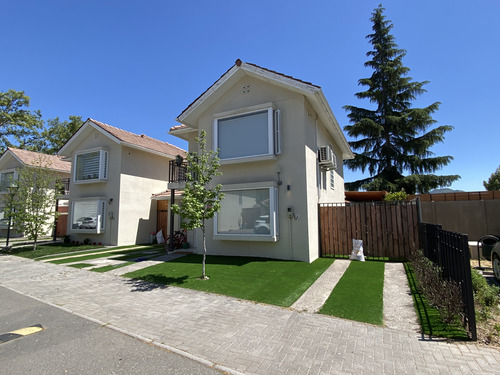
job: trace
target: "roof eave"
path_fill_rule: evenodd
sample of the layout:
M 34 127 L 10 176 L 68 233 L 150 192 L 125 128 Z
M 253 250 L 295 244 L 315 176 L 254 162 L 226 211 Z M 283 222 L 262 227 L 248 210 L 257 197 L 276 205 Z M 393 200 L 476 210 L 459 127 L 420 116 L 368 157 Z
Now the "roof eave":
M 341 150 L 343 160 L 353 159 L 354 155 L 344 134 L 334 115 L 328 102 L 322 91 L 323 90 L 317 90 L 312 97 L 308 97 L 320 117 L 326 128 Z

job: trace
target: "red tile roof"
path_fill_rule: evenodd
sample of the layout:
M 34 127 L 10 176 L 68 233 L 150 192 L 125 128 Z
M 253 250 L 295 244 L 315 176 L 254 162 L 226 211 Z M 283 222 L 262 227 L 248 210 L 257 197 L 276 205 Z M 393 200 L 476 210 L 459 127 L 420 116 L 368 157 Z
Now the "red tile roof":
M 161 200 L 170 199 L 171 195 L 171 190 L 167 190 L 156 194 L 152 194 L 152 195 L 151 199 L 156 200 Z M 174 195 L 174 196 L 178 198 L 183 196 L 183 191 L 181 190 L 175 190 Z
M 88 120 L 116 138 L 125 143 L 168 155 L 174 157 L 177 155 L 185 155 L 186 151 L 176 146 L 150 137 L 144 134 L 138 135 L 115 127 L 90 118 Z
M 190 128 L 186 125 L 182 124 L 180 125 L 176 125 L 172 127 L 171 127 L 169 131 L 174 131 L 186 129 Z
M 37 166 L 41 159 L 43 164 L 47 164 L 47 169 L 58 171 L 70 173 L 71 169 L 71 163 L 67 161 L 62 160 L 62 157 L 58 155 L 50 155 L 9 147 L 8 150 L 14 154 L 23 164 L 31 166 Z

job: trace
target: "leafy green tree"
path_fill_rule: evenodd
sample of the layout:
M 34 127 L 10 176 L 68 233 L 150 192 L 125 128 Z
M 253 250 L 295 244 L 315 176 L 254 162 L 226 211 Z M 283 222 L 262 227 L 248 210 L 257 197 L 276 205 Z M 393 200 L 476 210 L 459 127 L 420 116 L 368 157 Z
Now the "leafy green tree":
M 37 150 L 36 151 L 48 154 L 56 154 L 59 150 L 84 123 L 80 116 L 69 116 L 69 120 L 60 122 L 59 117 L 47 120 L 46 128 L 42 131 L 40 141 L 37 146 Z
M 13 146 L 24 149 L 29 149 L 39 138 L 39 131 L 43 125 L 42 117 L 40 111 L 31 111 L 27 108 L 30 106 L 30 98 L 24 94 L 24 91 L 18 91 L 10 89 L 6 92 L 0 92 L 0 153 L 2 153 L 9 147 Z
M 220 211 L 220 201 L 224 198 L 224 194 L 220 192 L 221 184 L 215 185 L 211 184 L 214 177 L 221 175 L 219 168 L 220 164 L 218 156 L 218 152 L 206 149 L 206 133 L 203 129 L 196 140 L 198 144 L 198 151 L 189 153 L 186 158 L 187 162 L 187 180 L 181 205 L 176 204 L 172 205 L 172 210 L 181 216 L 181 227 L 188 230 L 192 230 L 196 228 L 201 228 L 203 239 L 203 244 L 202 279 L 208 279 L 205 272 L 206 266 L 206 256 L 207 252 L 206 243 L 206 222 L 214 217 L 216 213 Z
M 53 226 L 57 214 L 55 210 L 57 195 L 61 188 L 58 181 L 58 176 L 56 172 L 49 169 L 50 165 L 42 156 L 31 166 L 18 169 L 18 180 L 13 182 L 17 188 L 15 194 L 6 194 L 6 215 L 11 215 L 13 219 L 14 224 L 25 236 L 34 241 L 33 250 L 36 250 L 37 244 L 40 236 L 50 231 Z
M 370 177 L 345 184 L 348 190 L 386 190 L 391 192 L 403 189 L 410 194 L 418 192 L 423 193 L 440 186 L 447 186 L 461 177 L 457 175 L 439 176 L 431 174 L 449 163 L 453 158 L 449 156 L 436 157 L 429 149 L 435 144 L 444 140 L 444 134 L 454 128 L 444 125 L 428 130 L 436 122 L 431 115 L 438 110 L 440 103 L 436 102 L 424 108 L 412 108 L 411 102 L 426 91 L 423 86 L 429 82 L 413 82 L 411 77 L 407 76 L 410 69 L 404 66 L 402 60 L 407 51 L 398 48 L 394 37 L 390 32 L 393 26 L 391 22 L 385 19 L 383 6 L 379 6 L 372 14 L 373 32 L 367 36 L 373 47 L 366 55 L 372 58 L 364 64 L 373 70 L 371 77 L 359 79 L 359 84 L 366 87 L 366 91 L 355 94 L 358 99 L 367 99 L 375 105 L 372 110 L 349 105 L 345 106 L 351 125 L 345 126 L 348 135 L 358 140 L 349 143 L 355 152 L 355 158 L 346 162 L 347 167 L 353 170 L 369 171 Z
M 488 180 L 489 181 L 483 181 L 483 184 L 487 191 L 496 191 L 500 190 L 500 166 L 499 166 L 494 173 L 492 173 Z

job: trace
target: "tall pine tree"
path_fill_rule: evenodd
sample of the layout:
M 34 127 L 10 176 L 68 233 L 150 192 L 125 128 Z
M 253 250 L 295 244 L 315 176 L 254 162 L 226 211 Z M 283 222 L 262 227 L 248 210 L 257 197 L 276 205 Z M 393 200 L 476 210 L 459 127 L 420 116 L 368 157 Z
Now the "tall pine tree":
M 457 175 L 437 176 L 432 173 L 451 162 L 453 158 L 449 156 L 436 157 L 429 149 L 435 144 L 444 140 L 444 134 L 454 128 L 447 125 L 428 130 L 436 122 L 431 115 L 438 110 L 440 103 L 436 102 L 424 108 L 412 108 L 411 102 L 426 91 L 423 86 L 429 82 L 413 82 L 411 77 L 407 76 L 410 70 L 402 64 L 402 60 L 407 51 L 398 48 L 394 37 L 389 33 L 394 25 L 383 16 L 384 9 L 381 5 L 372 12 L 373 32 L 367 36 L 374 48 L 366 54 L 372 58 L 364 65 L 373 69 L 372 77 L 360 79 L 358 83 L 368 89 L 354 95 L 360 99 L 368 99 L 375 104 L 376 109 L 366 109 L 353 106 L 345 106 L 351 124 L 344 128 L 348 135 L 358 140 L 349 143 L 355 152 L 355 159 L 345 161 L 348 168 L 364 172 L 368 170 L 370 177 L 345 184 L 348 190 L 385 190 L 393 192 L 403 189 L 408 193 L 424 193 L 441 186 L 447 186 L 461 177 Z

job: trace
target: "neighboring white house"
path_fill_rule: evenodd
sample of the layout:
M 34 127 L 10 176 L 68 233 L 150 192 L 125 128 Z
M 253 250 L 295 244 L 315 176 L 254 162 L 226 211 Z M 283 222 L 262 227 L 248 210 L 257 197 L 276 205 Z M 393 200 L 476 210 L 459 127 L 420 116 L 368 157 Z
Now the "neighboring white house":
M 81 242 L 87 238 L 91 241 L 111 245 L 124 245 L 149 242 L 151 233 L 157 232 L 157 212 L 156 201 L 151 199 L 152 194 L 165 190 L 168 178 L 168 162 L 178 155 L 184 155 L 185 151 L 175 146 L 149 137 L 143 134 L 137 135 L 89 118 L 61 149 L 58 153 L 72 161 L 72 165 L 68 233 L 71 239 Z
M 8 219 L 4 217 L 5 203 L 5 196 L 9 193 L 8 189 L 12 182 L 18 179 L 18 173 L 19 169 L 32 166 L 45 166 L 56 173 L 61 182 L 66 185 L 70 178 L 71 164 L 64 160 L 59 156 L 55 155 L 51 155 L 13 148 L 8 148 L 0 158 L 0 235 L 6 235 Z M 14 229 L 11 233 L 12 237 L 18 235 Z M 52 227 L 45 234 L 51 235 Z M 64 197 L 65 189 L 60 196 Z
M 197 151 L 195 139 L 203 128 L 207 133 L 207 147 L 219 150 L 222 176 L 218 177 L 214 182 L 222 184 L 225 198 L 221 203 L 221 212 L 208 225 L 207 247 L 210 254 L 238 255 L 290 259 L 310 262 L 319 257 L 318 212 L 318 202 L 344 202 L 343 160 L 353 158 L 353 154 L 343 133 L 320 87 L 255 65 L 238 60 L 231 68 L 182 112 L 176 120 L 182 124 L 170 129 L 170 133 L 189 142 L 189 151 Z M 201 232 L 197 231 L 193 245 L 201 252 Z M 169 189 L 182 189 L 182 183 L 170 182 Z

